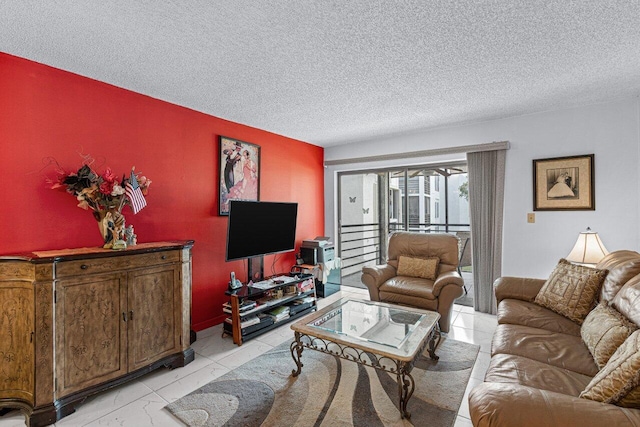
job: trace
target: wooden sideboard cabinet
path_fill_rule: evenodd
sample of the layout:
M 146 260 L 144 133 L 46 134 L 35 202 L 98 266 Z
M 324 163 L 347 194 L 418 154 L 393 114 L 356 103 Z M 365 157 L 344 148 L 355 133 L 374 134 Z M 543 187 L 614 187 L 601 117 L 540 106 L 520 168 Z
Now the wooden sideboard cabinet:
M 173 368 L 183 366 L 194 360 L 194 352 L 190 347 L 191 285 L 191 249 L 194 241 L 142 243 L 123 251 L 90 248 L 40 252 L 0 257 L 0 408 L 18 408 L 24 412 L 29 426 L 48 425 L 73 412 L 76 404 L 88 396 L 138 377 L 162 366 Z

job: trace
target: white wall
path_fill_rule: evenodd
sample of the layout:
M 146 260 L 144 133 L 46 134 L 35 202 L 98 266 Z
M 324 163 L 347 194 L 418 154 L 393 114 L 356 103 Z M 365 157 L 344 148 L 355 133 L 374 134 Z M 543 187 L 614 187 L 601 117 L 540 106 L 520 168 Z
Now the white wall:
M 640 250 L 640 233 L 638 223 L 640 219 L 640 104 L 636 97 L 602 104 L 509 118 L 343 145 L 325 148 L 325 161 L 502 141 L 510 141 L 511 147 L 507 152 L 505 194 L 503 258 L 503 275 L 546 278 L 560 258 L 569 253 L 579 233 L 588 226 L 598 232 L 604 244 L 610 251 L 622 249 Z M 526 223 L 526 214 L 533 211 L 532 159 L 536 159 L 595 153 L 595 185 L 596 211 L 537 211 L 535 224 Z M 358 170 L 401 165 L 432 163 L 463 158 L 461 154 L 438 157 L 351 164 L 327 167 L 325 171 L 325 231 L 335 237 L 337 171 Z

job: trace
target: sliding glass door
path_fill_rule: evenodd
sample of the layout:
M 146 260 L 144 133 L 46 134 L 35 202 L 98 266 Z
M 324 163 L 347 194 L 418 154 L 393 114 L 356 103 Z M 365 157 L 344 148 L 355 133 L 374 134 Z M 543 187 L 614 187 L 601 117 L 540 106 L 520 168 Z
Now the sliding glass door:
M 337 251 L 343 262 L 342 279 L 344 285 L 361 286 L 360 273 L 363 266 L 385 263 L 387 240 L 390 232 L 403 230 L 424 233 L 451 233 L 460 238 L 461 271 L 471 271 L 471 258 L 467 167 L 465 163 L 442 165 L 431 165 L 360 172 L 346 172 L 339 174 L 338 187 L 339 194 Z

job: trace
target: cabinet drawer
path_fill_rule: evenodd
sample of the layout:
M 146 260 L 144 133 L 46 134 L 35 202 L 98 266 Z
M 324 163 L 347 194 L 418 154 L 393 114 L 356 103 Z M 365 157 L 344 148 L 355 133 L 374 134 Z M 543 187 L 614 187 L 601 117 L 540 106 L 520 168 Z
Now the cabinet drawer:
M 138 268 L 171 263 L 180 261 L 180 250 L 167 251 L 125 256 L 119 256 L 104 258 L 92 258 L 74 261 L 63 261 L 56 264 L 56 277 L 60 278 L 85 274 L 99 273 Z

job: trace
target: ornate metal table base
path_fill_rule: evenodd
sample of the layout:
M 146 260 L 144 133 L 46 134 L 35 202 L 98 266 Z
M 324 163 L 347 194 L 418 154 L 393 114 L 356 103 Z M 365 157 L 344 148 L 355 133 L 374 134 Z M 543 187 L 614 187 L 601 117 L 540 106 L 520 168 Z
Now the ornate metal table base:
M 290 345 L 291 355 L 298 368 L 293 370 L 291 376 L 296 377 L 301 373 L 303 365 L 301 358 L 304 347 L 314 350 L 333 355 L 333 356 L 358 363 L 391 373 L 396 375 L 398 385 L 399 407 L 401 418 L 410 418 L 410 414 L 407 410 L 407 404 L 415 389 L 415 382 L 411 374 L 416 359 L 409 361 L 401 361 L 385 356 L 380 356 L 368 351 L 337 343 L 330 340 L 296 332 L 294 341 Z M 422 353 L 427 345 L 430 358 L 437 361 L 440 357 L 435 354 L 435 350 L 441 338 L 441 333 L 437 322 L 433 329 L 418 350 L 416 358 Z

